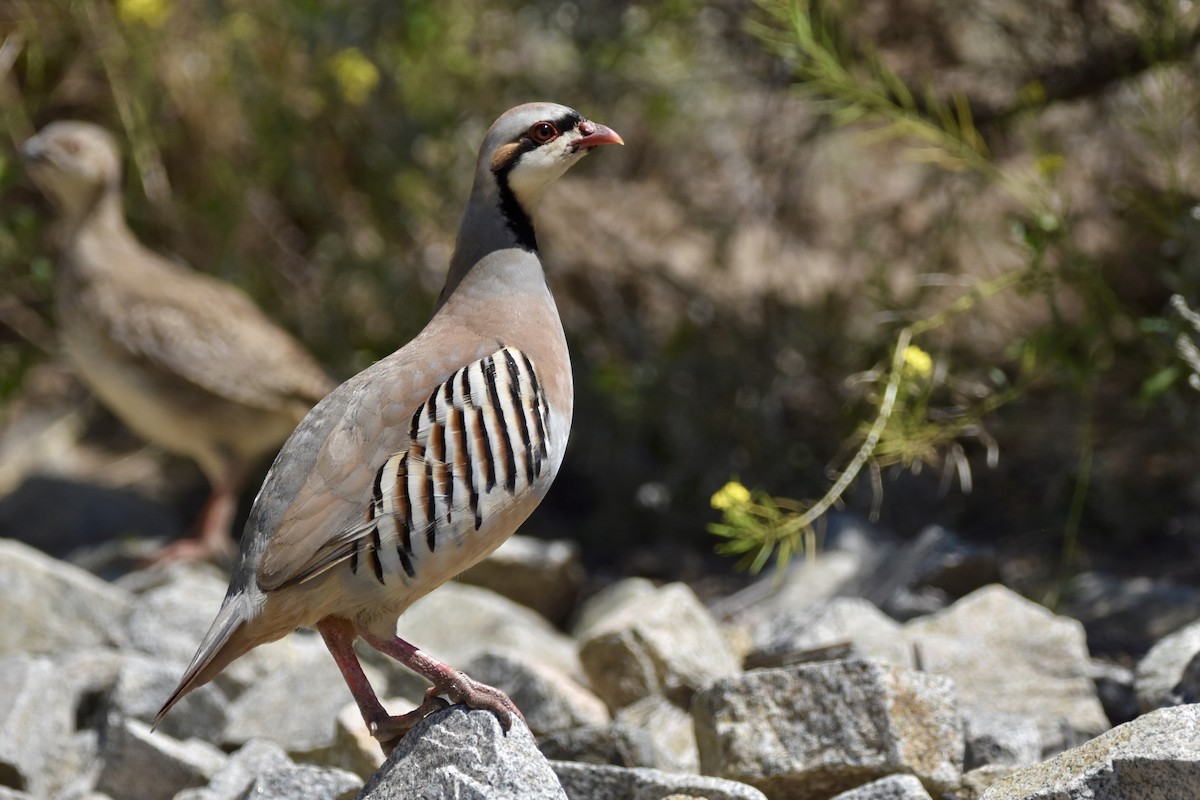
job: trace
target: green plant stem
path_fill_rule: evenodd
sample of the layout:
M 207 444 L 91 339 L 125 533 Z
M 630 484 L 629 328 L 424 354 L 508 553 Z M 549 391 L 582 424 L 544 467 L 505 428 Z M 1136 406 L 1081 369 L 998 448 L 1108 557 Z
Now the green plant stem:
M 1081 413 L 1079 437 L 1079 457 L 1076 476 L 1067 518 L 1064 527 L 1059 569 L 1060 578 L 1047 604 L 1052 608 L 1056 606 L 1060 598 L 1060 588 L 1063 581 L 1072 572 L 1082 553 L 1079 543 L 1079 537 L 1084 509 L 1092 477 L 1095 445 L 1093 420 L 1095 388 L 1094 380 L 1088 380 L 1083 386 L 1081 392 Z
M 981 284 L 976 285 L 945 308 L 929 317 L 914 322 L 909 328 L 914 336 L 920 335 L 941 326 L 954 317 L 970 310 L 983 300 L 1020 284 L 1027 278 L 1030 271 L 1028 267 L 1009 271 Z
M 790 538 L 811 528 L 812 524 L 838 502 L 848 487 L 871 457 L 892 414 L 904 365 L 904 352 L 911 341 L 912 331 L 906 327 L 898 335 L 892 362 L 889 380 L 876 418 L 854 457 L 823 497 L 799 516 L 780 527 L 777 539 Z

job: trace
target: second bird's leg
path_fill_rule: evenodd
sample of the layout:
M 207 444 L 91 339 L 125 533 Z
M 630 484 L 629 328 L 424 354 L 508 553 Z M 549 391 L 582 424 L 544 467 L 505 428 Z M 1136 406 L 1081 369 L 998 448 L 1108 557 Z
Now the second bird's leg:
M 510 729 L 514 719 L 524 720 L 523 715 L 510 698 L 502 690 L 475 681 L 462 672 L 446 665 L 398 637 L 383 639 L 360 630 L 358 634 L 374 648 L 392 657 L 433 683 L 433 687 L 427 695 L 427 701 L 438 693 L 446 693 L 454 702 L 461 702 L 472 708 L 487 710 L 496 715 L 505 731 Z
M 380 744 L 386 756 L 390 754 L 402 736 L 429 714 L 448 705 L 445 701 L 432 694 L 427 694 L 422 704 L 412 711 L 401 715 L 389 715 L 378 699 L 365 674 L 353 649 L 353 642 L 357 635 L 352 624 L 344 620 L 331 617 L 321 621 L 317 627 L 346 682 L 358 706 L 370 733 Z
M 210 478 L 212 489 L 201 511 L 185 537 L 167 545 L 150 558 L 149 564 L 161 565 L 177 561 L 193 561 L 210 560 L 227 565 L 232 562 L 237 551 L 231 533 L 238 506 L 239 489 L 242 484 L 242 471 L 230 469 L 229 474 L 218 479 Z

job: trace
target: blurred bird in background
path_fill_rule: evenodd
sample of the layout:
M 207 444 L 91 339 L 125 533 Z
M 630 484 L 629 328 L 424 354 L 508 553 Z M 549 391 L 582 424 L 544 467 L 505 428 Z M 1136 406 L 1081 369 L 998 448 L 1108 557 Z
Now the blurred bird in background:
M 121 185 L 120 151 L 113 137 L 101 127 L 86 122 L 62 121 L 50 124 L 20 147 L 20 154 L 36 184 L 59 211 L 64 237 L 56 275 L 56 316 L 61 343 L 76 372 L 101 401 L 132 430 L 151 443 L 196 461 L 212 488 L 190 536 L 167 546 L 154 559 L 160 562 L 182 558 L 226 558 L 234 551 L 231 533 L 239 495 L 251 468 L 281 444 L 312 406 L 335 385 L 299 342 L 275 324 L 240 290 L 153 253 L 139 242 L 125 222 Z

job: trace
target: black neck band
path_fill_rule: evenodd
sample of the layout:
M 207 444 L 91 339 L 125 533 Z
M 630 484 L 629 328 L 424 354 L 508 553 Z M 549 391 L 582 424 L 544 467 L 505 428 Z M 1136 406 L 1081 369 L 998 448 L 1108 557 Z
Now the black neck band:
M 530 217 L 517 198 L 508 183 L 508 174 L 519 155 L 494 173 L 497 183 L 500 202 L 500 210 L 515 238 L 518 246 L 530 252 L 537 252 L 538 248 L 534 228 Z

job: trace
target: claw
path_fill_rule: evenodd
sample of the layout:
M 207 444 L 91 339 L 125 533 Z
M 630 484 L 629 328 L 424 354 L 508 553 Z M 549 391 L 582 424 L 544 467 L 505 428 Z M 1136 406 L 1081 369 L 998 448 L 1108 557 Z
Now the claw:
M 390 756 L 400 739 L 428 715 L 448 707 L 449 703 L 437 694 L 435 687 L 428 690 L 421 705 L 411 711 L 401 715 L 389 716 L 368 723 L 368 731 L 380 744 L 385 756 Z
M 444 687 L 444 691 L 456 702 L 460 702 L 472 708 L 491 711 L 499 719 L 502 729 L 506 732 L 510 730 L 515 718 L 525 721 L 521 712 L 505 692 L 499 689 L 473 680 L 463 672 L 455 670 L 453 679 Z

